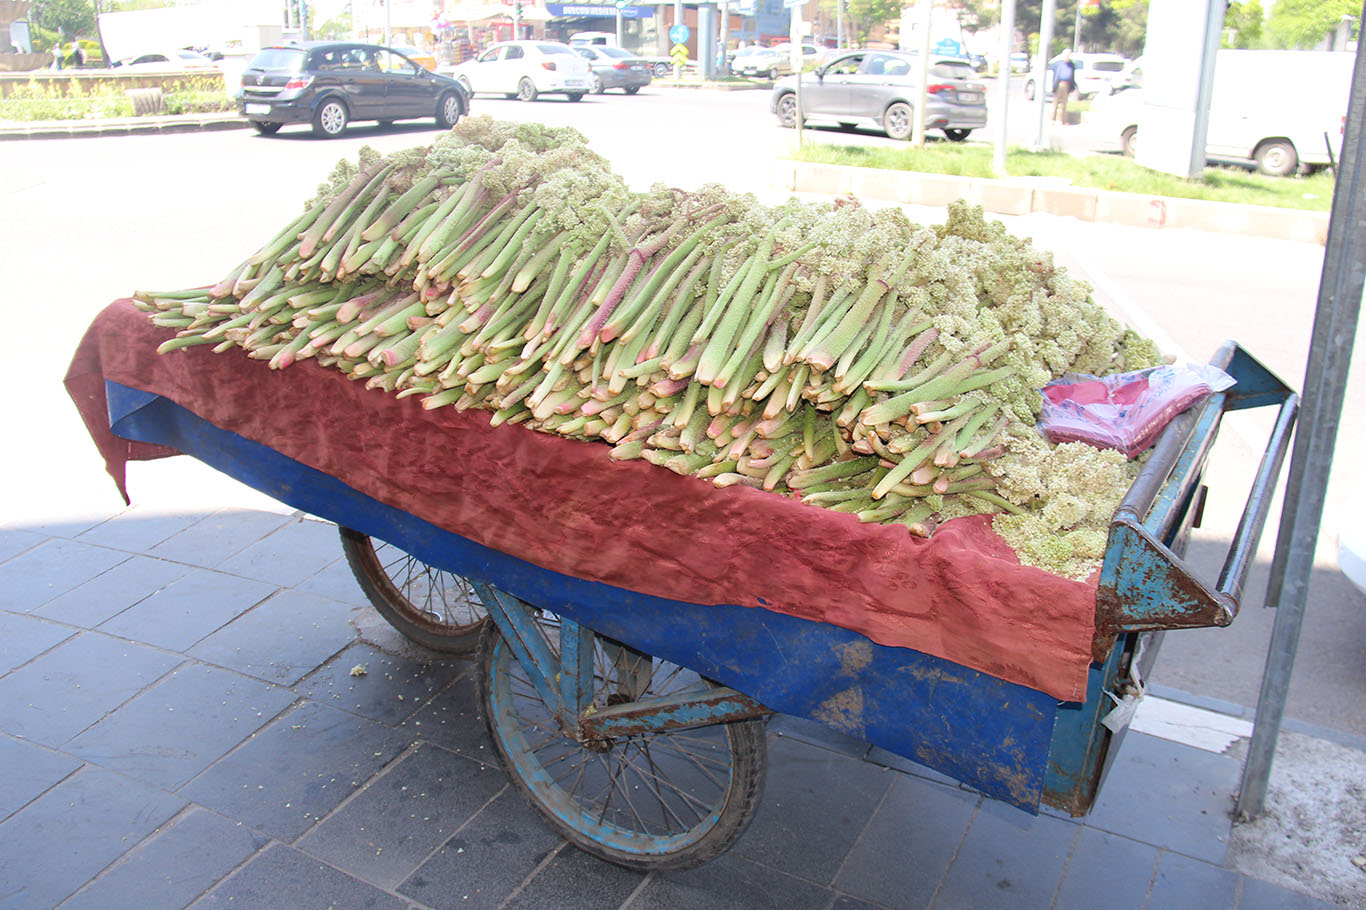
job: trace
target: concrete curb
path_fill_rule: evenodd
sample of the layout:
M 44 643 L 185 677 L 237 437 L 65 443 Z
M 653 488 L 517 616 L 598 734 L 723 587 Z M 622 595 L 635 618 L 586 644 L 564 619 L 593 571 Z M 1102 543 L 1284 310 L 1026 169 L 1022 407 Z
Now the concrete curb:
M 854 196 L 911 204 L 942 206 L 960 198 L 982 205 L 987 212 L 1010 215 L 1044 212 L 1088 221 L 1157 228 L 1184 228 L 1297 241 L 1325 245 L 1329 214 L 1261 206 L 1143 195 L 1069 186 L 1054 178 L 1018 178 L 1001 180 L 790 161 L 775 162 L 772 171 L 774 185 L 792 191 Z
M 174 115 L 77 121 L 43 121 L 27 123 L 8 122 L 0 125 L 0 141 L 7 140 L 95 137 L 241 129 L 248 128 L 248 123 L 234 112 L 229 114 L 197 115 Z

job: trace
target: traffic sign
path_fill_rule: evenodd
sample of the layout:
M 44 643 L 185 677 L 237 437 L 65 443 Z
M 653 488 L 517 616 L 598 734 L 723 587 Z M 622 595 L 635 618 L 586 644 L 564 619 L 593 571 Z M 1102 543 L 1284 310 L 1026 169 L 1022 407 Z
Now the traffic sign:
M 783 5 L 785 9 L 790 9 L 802 6 L 808 1 L 806 0 L 783 0 Z
M 688 51 L 685 45 L 681 44 L 676 44 L 672 47 L 670 55 L 674 64 L 680 67 L 686 65 L 688 58 Z
M 616 7 L 618 10 L 625 9 L 629 4 L 631 0 L 616 0 Z
M 679 23 L 671 27 L 668 34 L 671 41 L 676 45 L 684 45 L 688 40 L 691 33 L 689 28 L 685 24 Z

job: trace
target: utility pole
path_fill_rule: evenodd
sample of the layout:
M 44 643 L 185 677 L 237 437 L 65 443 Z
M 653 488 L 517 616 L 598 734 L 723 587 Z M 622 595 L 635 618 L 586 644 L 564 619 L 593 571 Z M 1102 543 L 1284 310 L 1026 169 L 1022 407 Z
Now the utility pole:
M 1033 70 L 1035 88 L 1036 126 L 1034 148 L 1044 148 L 1044 126 L 1046 111 L 1046 93 L 1047 79 L 1056 12 L 1056 0 L 1044 0 L 1040 28 L 1040 38 Z
M 1015 24 L 1016 0 L 1003 0 L 1001 18 L 1000 71 L 998 75 L 998 99 L 996 104 L 998 123 L 994 144 L 993 169 L 997 177 L 1006 177 L 1006 161 L 1008 110 L 1011 69 L 1011 57 L 1013 53 Z
M 931 0 L 920 0 L 918 28 L 920 32 L 918 44 L 919 58 L 917 64 L 918 80 L 917 99 L 913 114 L 912 144 L 916 147 L 923 147 L 925 143 L 925 113 L 928 95 L 929 57 L 932 48 L 931 31 L 933 7 Z

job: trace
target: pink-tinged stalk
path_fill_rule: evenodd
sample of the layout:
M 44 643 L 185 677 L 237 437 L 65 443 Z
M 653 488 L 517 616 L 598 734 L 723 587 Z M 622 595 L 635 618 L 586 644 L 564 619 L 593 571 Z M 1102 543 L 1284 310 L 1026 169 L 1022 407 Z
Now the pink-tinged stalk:
M 621 274 L 611 288 L 601 304 L 584 327 L 575 346 L 580 350 L 586 349 L 596 341 L 605 341 L 611 340 L 600 335 L 606 321 L 623 298 L 627 289 L 634 281 L 643 267 L 646 256 L 638 246 L 628 252 L 628 261 Z
M 963 453 L 959 453 L 962 457 L 969 458 L 975 462 L 979 462 L 991 460 L 1000 457 L 1005 454 L 1006 448 L 1002 445 L 998 445 L 975 452 L 970 455 Z
M 925 351 L 939 336 L 939 329 L 931 328 L 926 330 L 914 339 L 904 353 L 899 363 L 895 379 L 899 380 L 904 377 L 909 370 Z
M 649 392 L 659 398 L 665 398 L 686 390 L 690 383 L 690 379 L 685 378 L 676 380 L 670 379 L 660 380 L 649 387 Z
M 338 323 L 348 323 L 356 319 L 365 308 L 387 294 L 387 289 L 380 289 L 345 301 L 338 310 L 336 316 Z

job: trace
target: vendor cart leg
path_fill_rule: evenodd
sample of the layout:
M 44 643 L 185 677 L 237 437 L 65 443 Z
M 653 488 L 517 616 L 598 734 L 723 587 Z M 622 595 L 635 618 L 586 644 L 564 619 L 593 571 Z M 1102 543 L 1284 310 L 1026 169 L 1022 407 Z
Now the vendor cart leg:
M 579 848 L 608 861 L 637 870 L 688 868 L 720 855 L 741 835 L 758 805 L 766 766 L 763 717 L 768 711 L 743 695 L 713 684 L 690 671 L 599 636 L 575 622 L 535 608 L 497 590 L 476 584 L 493 620 L 484 630 L 478 663 L 481 707 L 496 749 L 513 783 L 558 832 Z
M 347 527 L 339 527 L 344 554 L 357 581 L 376 610 L 405 637 L 430 649 L 449 654 L 471 654 L 477 649 L 480 633 L 487 620 L 487 613 L 469 581 L 464 578 L 423 562 L 402 549 Z

